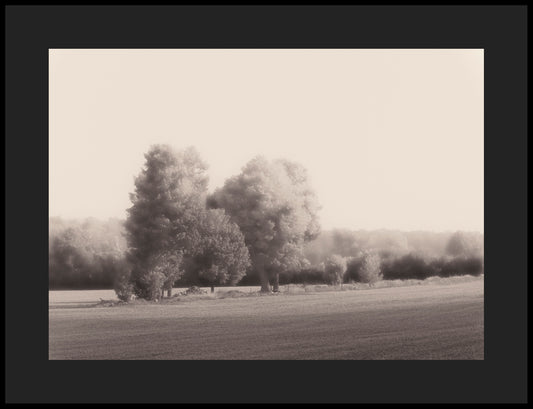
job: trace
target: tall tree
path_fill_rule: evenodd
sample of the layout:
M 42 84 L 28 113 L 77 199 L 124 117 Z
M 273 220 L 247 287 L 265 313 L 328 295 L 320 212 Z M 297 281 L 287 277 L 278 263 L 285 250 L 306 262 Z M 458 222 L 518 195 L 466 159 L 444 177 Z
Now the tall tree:
M 207 166 L 201 159 L 195 149 L 191 147 L 181 151 L 176 151 L 167 145 L 153 145 L 145 155 L 145 166 L 135 180 L 135 192 L 129 195 L 133 205 L 128 211 L 128 217 L 125 224 L 130 249 L 127 256 L 132 266 L 132 279 L 135 291 L 138 296 L 152 298 L 159 292 L 153 289 L 154 285 L 171 289 L 173 283 L 182 273 L 180 266 L 182 257 L 194 247 L 195 229 L 199 216 L 205 208 L 205 200 L 207 193 L 208 178 L 206 174 Z
M 261 280 L 262 291 L 271 292 L 270 280 L 274 279 L 274 291 L 278 291 L 279 283 L 279 273 L 300 268 L 304 260 L 303 253 L 303 243 L 314 239 L 318 235 L 320 228 L 317 214 L 319 207 L 316 196 L 310 186 L 306 170 L 301 165 L 284 160 L 270 161 L 260 155 L 245 165 L 240 174 L 227 180 L 223 187 L 215 192 L 209 200 L 209 206 L 224 208 L 231 218 L 240 228 L 245 237 L 245 241 L 250 253 L 254 270 L 258 273 Z

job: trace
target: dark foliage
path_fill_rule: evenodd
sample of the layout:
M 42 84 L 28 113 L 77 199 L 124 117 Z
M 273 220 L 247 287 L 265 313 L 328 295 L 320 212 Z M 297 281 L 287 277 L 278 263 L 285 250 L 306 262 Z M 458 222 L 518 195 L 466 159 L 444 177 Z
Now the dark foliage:
M 431 274 L 443 277 L 447 277 L 459 275 L 469 275 L 478 276 L 483 273 L 483 259 L 478 256 L 463 256 L 459 257 L 447 257 L 434 260 L 429 263 Z
M 404 279 L 424 279 L 430 276 L 426 261 L 422 257 L 412 254 L 407 255 L 383 264 L 382 267 L 383 278 L 387 280 Z
M 123 222 L 113 219 L 104 222 L 93 219 L 89 219 L 82 221 L 67 221 L 57 218 L 51 218 L 49 228 L 49 289 L 91 289 L 112 288 L 117 276 L 125 267 L 125 261 L 126 241 L 123 235 L 124 231 Z
M 280 284 L 284 285 L 289 284 L 324 284 L 328 281 L 323 270 L 318 268 L 307 268 L 297 271 L 290 271 L 285 274 L 280 276 Z

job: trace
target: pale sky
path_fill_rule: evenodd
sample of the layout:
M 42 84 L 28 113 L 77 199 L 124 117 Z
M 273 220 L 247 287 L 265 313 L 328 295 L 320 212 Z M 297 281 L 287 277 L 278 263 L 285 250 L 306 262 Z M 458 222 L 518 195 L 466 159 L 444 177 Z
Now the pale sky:
M 134 179 L 143 166 L 145 153 L 153 143 L 167 143 L 179 150 L 193 144 L 209 165 L 210 189 L 222 186 L 226 178 L 238 173 L 248 160 L 259 154 L 272 158 L 282 157 L 299 162 L 308 169 L 311 182 L 323 207 L 320 214 L 322 228 L 426 230 L 442 231 L 465 230 L 484 231 L 483 50 L 479 49 L 363 49 L 91 49 L 51 49 L 49 53 L 49 215 L 67 218 L 125 218 Z

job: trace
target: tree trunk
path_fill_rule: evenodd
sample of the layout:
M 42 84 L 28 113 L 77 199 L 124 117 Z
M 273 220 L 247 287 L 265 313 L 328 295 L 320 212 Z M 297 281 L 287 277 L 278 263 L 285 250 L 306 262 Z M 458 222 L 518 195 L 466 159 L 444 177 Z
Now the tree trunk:
M 261 283 L 261 292 L 271 292 L 271 289 L 269 280 L 267 272 L 263 269 L 259 270 L 259 275 Z
M 276 272 L 274 276 L 273 292 L 279 292 L 279 272 Z
M 214 285 L 211 285 L 211 293 L 214 293 Z
M 172 288 L 171 288 L 167 290 L 167 297 L 171 298 L 172 296 Z

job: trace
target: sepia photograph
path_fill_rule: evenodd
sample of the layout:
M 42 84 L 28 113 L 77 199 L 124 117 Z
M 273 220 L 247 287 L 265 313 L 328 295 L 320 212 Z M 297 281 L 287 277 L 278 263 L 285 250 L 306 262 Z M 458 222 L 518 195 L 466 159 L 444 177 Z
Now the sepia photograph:
M 124 404 L 181 403 L 527 403 L 528 299 L 527 5 L 158 5 L 6 5 L 5 10 L 5 403 L 115 403 Z
M 484 360 L 484 51 L 480 49 L 49 49 L 49 360 Z

